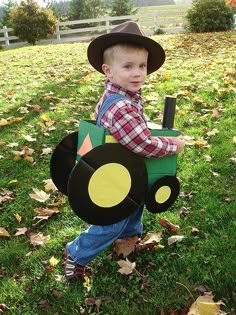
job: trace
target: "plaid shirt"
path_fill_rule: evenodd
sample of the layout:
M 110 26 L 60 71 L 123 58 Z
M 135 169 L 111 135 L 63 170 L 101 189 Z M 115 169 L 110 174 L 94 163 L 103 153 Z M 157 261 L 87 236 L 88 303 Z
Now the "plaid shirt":
M 175 154 L 177 147 L 175 143 L 170 139 L 163 137 L 156 137 L 152 136 L 147 126 L 143 111 L 141 100 L 141 94 L 132 92 L 124 89 L 117 85 L 107 81 L 105 84 L 105 89 L 104 93 L 96 107 L 95 114 L 95 119 L 96 119 L 101 105 L 110 94 L 118 93 L 126 97 L 126 98 L 111 105 L 107 111 L 103 115 L 100 122 L 102 127 L 109 130 L 109 131 L 117 141 L 129 150 L 141 156 L 144 156 L 150 158 L 155 158 L 163 156 Z

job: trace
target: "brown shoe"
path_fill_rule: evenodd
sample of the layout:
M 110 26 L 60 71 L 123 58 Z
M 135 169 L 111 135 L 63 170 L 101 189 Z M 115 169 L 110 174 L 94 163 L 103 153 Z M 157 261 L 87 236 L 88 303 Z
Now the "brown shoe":
M 90 275 L 91 271 L 89 267 L 80 265 L 75 262 L 69 255 L 67 250 L 65 247 L 64 252 L 64 273 L 67 280 L 72 281 L 76 281 Z

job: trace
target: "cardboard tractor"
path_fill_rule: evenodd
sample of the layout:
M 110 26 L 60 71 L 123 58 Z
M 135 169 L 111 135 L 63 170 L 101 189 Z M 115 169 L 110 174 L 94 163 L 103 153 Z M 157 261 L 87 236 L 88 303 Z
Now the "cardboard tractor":
M 79 131 L 68 135 L 57 145 L 52 155 L 50 167 L 51 177 L 54 183 L 60 192 L 67 195 L 70 205 L 73 210 L 81 219 L 90 224 L 99 225 L 106 225 L 115 223 L 127 217 L 139 207 L 145 205 L 146 209 L 153 213 L 157 213 L 165 211 L 173 204 L 179 195 L 180 187 L 179 181 L 176 177 L 177 155 L 162 157 L 155 159 L 144 158 L 128 150 L 116 141 L 109 132 L 101 127 L 97 126 L 95 121 L 89 120 L 81 120 L 79 126 Z M 174 137 L 179 135 L 179 130 L 172 129 L 173 125 L 176 99 L 172 97 L 166 97 L 162 126 L 156 129 L 150 129 L 152 136 Z

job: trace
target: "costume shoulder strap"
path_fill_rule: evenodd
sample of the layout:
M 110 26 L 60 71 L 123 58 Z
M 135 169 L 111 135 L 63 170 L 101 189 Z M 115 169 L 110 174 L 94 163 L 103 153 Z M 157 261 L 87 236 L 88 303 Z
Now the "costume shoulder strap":
M 99 110 L 96 122 L 96 125 L 100 126 L 100 122 L 103 115 L 109 108 L 110 106 L 119 101 L 126 98 L 123 95 L 116 93 L 113 94 L 109 95 L 106 99 L 101 105 L 100 110 Z

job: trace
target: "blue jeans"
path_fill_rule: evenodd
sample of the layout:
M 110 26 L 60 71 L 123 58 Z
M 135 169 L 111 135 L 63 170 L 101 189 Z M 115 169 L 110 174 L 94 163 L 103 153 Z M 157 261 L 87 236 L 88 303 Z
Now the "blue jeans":
M 143 231 L 142 220 L 143 206 L 141 206 L 128 217 L 114 224 L 102 226 L 92 225 L 86 230 L 79 235 L 75 240 L 71 242 L 66 245 L 67 250 L 71 258 L 79 264 L 82 265 L 86 265 L 94 259 L 98 255 L 107 247 L 113 243 L 116 239 L 121 238 L 128 237 L 136 235 L 140 236 Z

